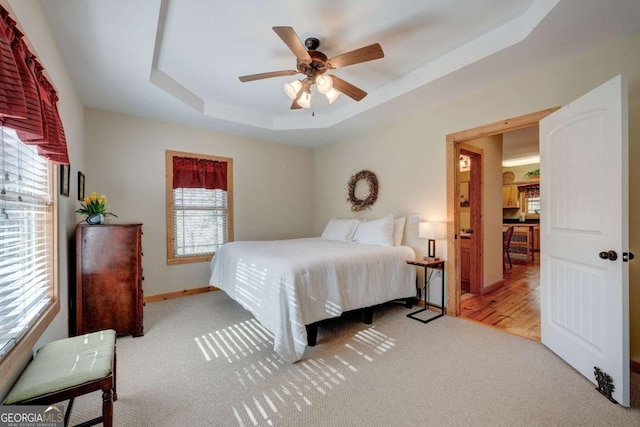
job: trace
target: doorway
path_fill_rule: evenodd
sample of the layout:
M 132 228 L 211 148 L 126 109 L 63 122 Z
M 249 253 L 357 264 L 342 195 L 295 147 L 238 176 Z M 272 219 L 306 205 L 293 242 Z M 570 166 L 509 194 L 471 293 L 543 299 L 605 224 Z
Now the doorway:
M 539 250 L 539 226 L 540 214 L 539 191 L 539 175 L 534 176 L 534 171 L 539 171 L 539 126 L 531 126 L 492 137 L 473 140 L 469 144 L 485 146 L 489 159 L 482 165 L 486 168 L 488 182 L 486 203 L 492 207 L 485 206 L 484 219 L 490 218 L 485 238 L 497 240 L 500 230 L 503 234 L 511 226 L 515 230 L 507 257 L 504 252 L 505 245 L 490 245 L 484 248 L 486 256 L 503 262 L 492 266 L 493 272 L 486 276 L 490 286 L 479 284 L 474 292 L 468 291 L 469 241 L 475 237 L 467 234 L 469 208 L 461 204 L 460 211 L 461 233 L 461 295 L 460 316 L 466 320 L 474 321 L 499 330 L 540 342 L 541 338 L 540 315 L 540 283 Z M 469 178 L 469 171 L 464 171 L 461 164 L 460 180 L 462 189 Z M 467 143 L 461 145 L 461 157 L 467 152 L 462 148 Z M 501 187 L 495 188 L 495 180 Z
M 541 164 L 543 168 L 541 210 L 543 222 L 541 229 L 540 284 L 542 343 L 592 382 L 602 384 L 600 367 L 605 366 L 610 371 L 604 374 L 612 392 L 606 396 L 618 400 L 624 406 L 629 406 L 629 272 L 628 259 L 616 257 L 616 251 L 628 251 L 628 90 L 625 76 L 618 75 L 551 114 L 553 109 L 447 136 L 447 173 L 449 240 L 447 247 L 451 314 L 459 315 L 460 294 L 456 290 L 458 281 L 460 245 L 458 236 L 455 199 L 457 182 L 453 170 L 457 164 L 460 140 L 467 140 L 478 134 L 496 133 L 526 127 L 539 122 Z M 574 158 L 577 152 L 583 156 L 578 163 Z M 590 219 L 588 226 L 583 225 L 585 217 Z M 596 215 L 584 216 L 585 211 Z
M 460 213 L 460 193 L 459 162 L 461 150 L 465 149 L 464 143 L 477 138 L 496 135 L 515 130 L 537 125 L 540 120 L 560 108 L 556 107 L 483 126 L 447 135 L 446 140 L 447 162 L 447 235 L 454 237 L 447 240 L 447 314 L 454 316 L 460 316 L 461 290 L 461 264 Z M 480 276 L 481 284 L 480 294 L 485 289 L 484 278 Z M 478 247 L 482 246 L 478 243 Z
M 472 295 L 480 295 L 482 290 L 483 264 L 483 253 L 482 249 L 483 237 L 482 207 L 483 199 L 482 183 L 483 169 L 483 149 L 465 144 L 460 144 L 460 167 L 458 175 L 459 181 L 459 211 L 461 250 L 460 288 L 461 294 Z

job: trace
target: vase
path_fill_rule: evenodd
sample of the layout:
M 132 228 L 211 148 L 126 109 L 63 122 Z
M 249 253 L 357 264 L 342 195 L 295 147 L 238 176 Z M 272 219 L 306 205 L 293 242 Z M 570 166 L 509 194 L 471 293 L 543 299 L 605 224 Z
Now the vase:
M 88 224 L 93 225 L 104 224 L 105 220 L 104 215 L 102 214 L 96 213 L 98 214 L 93 214 L 88 216 L 86 220 Z

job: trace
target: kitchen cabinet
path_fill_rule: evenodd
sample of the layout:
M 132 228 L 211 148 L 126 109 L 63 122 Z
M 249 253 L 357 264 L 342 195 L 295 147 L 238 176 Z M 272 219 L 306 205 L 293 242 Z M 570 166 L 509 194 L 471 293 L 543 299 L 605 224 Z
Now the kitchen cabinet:
M 517 185 L 503 185 L 503 208 L 519 208 L 520 204 L 519 203 L 519 189 Z
M 541 226 L 537 225 L 533 227 L 533 251 L 539 253 L 540 251 L 540 227 Z

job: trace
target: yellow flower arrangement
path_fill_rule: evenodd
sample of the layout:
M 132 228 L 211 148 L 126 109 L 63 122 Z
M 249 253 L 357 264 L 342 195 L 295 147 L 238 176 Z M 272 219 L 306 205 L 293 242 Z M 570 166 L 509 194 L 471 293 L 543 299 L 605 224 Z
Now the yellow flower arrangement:
M 83 203 L 81 203 L 81 208 L 75 212 L 88 215 L 101 214 L 105 216 L 112 216 L 117 217 L 117 215 L 106 211 L 106 206 L 108 202 L 105 195 L 92 192 L 90 196 L 84 198 Z

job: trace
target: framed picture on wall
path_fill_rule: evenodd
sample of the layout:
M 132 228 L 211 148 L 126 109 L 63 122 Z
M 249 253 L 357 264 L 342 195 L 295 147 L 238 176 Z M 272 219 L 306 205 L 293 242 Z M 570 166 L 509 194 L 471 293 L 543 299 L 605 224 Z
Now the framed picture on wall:
M 82 172 L 78 171 L 78 200 L 82 200 L 85 198 L 84 193 L 85 195 L 85 176 Z
M 66 165 L 62 164 L 64 165 L 60 165 L 60 194 L 64 196 L 69 197 L 70 175 L 69 176 L 70 165 L 66 164 Z

